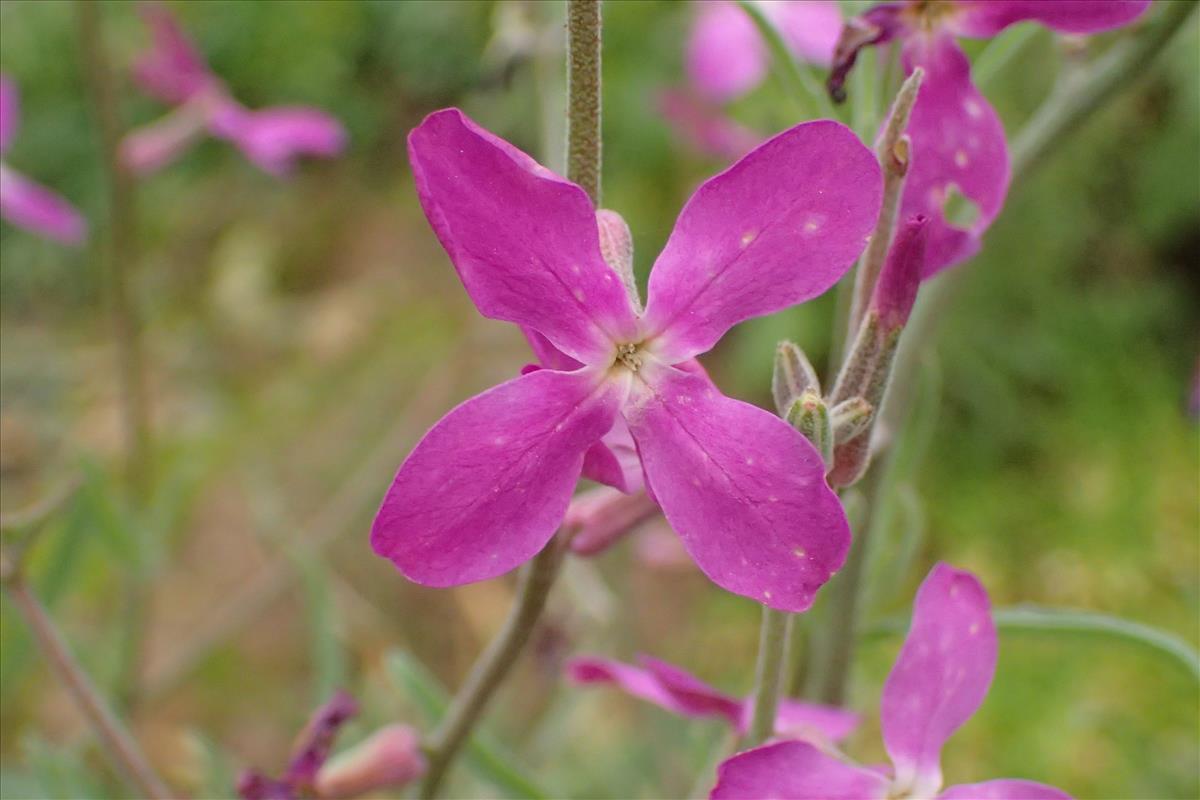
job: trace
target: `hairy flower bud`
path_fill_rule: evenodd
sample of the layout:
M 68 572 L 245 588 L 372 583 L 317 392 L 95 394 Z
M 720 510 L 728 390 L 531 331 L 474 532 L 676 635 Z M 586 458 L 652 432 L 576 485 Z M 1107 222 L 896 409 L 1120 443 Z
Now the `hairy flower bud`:
M 832 458 L 834 442 L 829 411 L 824 401 L 816 391 L 807 390 L 794 400 L 786 415 L 786 420 L 799 432 L 814 445 L 821 455 L 828 470 L 833 464 Z
M 808 390 L 820 395 L 820 386 L 817 374 L 801 348 L 793 342 L 785 340 L 777 344 L 772 381 L 772 391 L 778 414 L 786 417 L 794 401 Z
M 894 330 L 904 326 L 914 305 L 921 277 L 927 238 L 928 217 L 919 213 L 905 221 L 897 232 L 886 262 L 874 289 L 869 310 L 878 315 L 885 330 Z
M 631 232 L 626 222 L 618 212 L 607 209 L 598 209 L 596 213 L 599 234 L 601 254 L 607 265 L 619 275 L 635 307 L 641 309 L 641 303 L 633 268 L 633 245 Z
M 388 787 L 397 788 L 417 779 L 425 772 L 426 762 L 421 750 L 418 734 L 411 726 L 394 724 L 383 727 L 355 746 L 335 756 L 320 770 L 315 783 L 318 796 L 325 799 L 356 797 L 371 791 Z
M 860 397 L 853 397 L 838 404 L 830 410 L 830 414 L 833 440 L 835 444 L 843 444 L 856 438 L 869 429 L 874 417 L 875 410 L 871 403 Z

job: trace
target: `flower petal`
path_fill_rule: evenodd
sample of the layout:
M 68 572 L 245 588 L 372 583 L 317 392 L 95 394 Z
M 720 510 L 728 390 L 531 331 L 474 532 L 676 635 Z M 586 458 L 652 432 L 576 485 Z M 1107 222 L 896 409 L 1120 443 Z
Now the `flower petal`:
M 694 4 L 696 14 L 686 47 L 686 66 L 691 83 L 711 100 L 718 102 L 728 101 L 756 86 L 767 73 L 767 53 L 765 44 L 750 18 L 734 2 L 718 1 Z
M 449 586 L 490 578 L 508 571 L 532 557 L 549 541 L 562 520 L 581 469 L 585 451 L 611 427 L 626 387 L 596 371 L 563 372 L 538 370 L 505 383 L 471 399 L 454 409 L 431 429 L 402 464 L 375 519 L 370 540 L 377 554 L 390 558 L 409 579 L 429 586 Z
M 188 103 L 167 116 L 132 131 L 123 138 L 120 147 L 121 160 L 128 168 L 141 175 L 151 174 L 172 161 L 195 142 L 205 132 L 205 119 L 199 109 Z
M 567 665 L 568 676 L 576 683 L 613 683 L 629 694 L 652 703 L 681 716 L 697 718 L 718 716 L 723 718 L 733 725 L 737 725 L 741 714 L 741 702 L 720 692 L 680 669 L 664 662 L 643 656 L 640 659 L 646 668 L 638 668 L 619 662 L 596 657 L 573 658 Z
M 915 596 L 911 628 L 884 687 L 881 708 L 881 722 L 886 749 L 896 769 L 896 786 L 919 794 L 933 794 L 941 785 L 940 751 L 945 741 L 974 713 L 986 695 L 994 673 L 997 654 L 997 637 L 986 592 L 975 576 L 940 562 L 931 570 Z
M 764 10 L 769 18 L 775 23 L 792 51 L 799 59 L 825 68 L 832 63 L 835 48 L 841 33 L 843 20 L 838 3 L 830 0 L 776 0 L 764 4 Z
M 924 278 L 966 259 L 978 251 L 980 238 L 1002 208 L 1010 178 L 1010 166 L 1003 127 L 993 108 L 971 82 L 969 60 L 948 33 L 933 37 L 915 36 L 908 38 L 903 53 L 906 74 L 921 66 L 926 72 L 907 130 L 912 142 L 912 165 L 907 176 L 902 204 L 903 219 L 922 213 L 930 217 Z M 964 228 L 949 222 L 944 207 L 956 191 L 976 205 L 976 219 Z
M 75 208 L 59 195 L 29 180 L 0 162 L 0 216 L 17 226 L 68 245 L 80 245 L 86 236 L 86 222 Z
M 564 525 L 573 528 L 575 532 L 570 541 L 570 549 L 575 555 L 592 556 L 602 552 L 630 533 L 642 523 L 659 514 L 659 507 L 644 491 L 638 491 L 628 494 L 607 486 L 600 486 L 579 494 L 573 498 L 564 518 Z
M 7 75 L 0 74 L 0 155 L 8 149 L 19 125 L 19 94 L 15 84 Z
M 345 146 L 346 135 L 342 126 L 335 118 L 316 108 L 297 106 L 278 106 L 250 112 L 231 101 L 221 105 L 219 111 L 210 122 L 215 135 L 230 139 L 250 161 L 267 173 L 280 176 L 288 174 L 301 156 L 332 157 L 338 155 Z
M 146 92 L 169 104 L 178 104 L 209 87 L 216 81 L 198 50 L 165 7 L 156 3 L 147 3 L 139 7 L 143 20 L 150 29 L 152 40 L 150 48 L 133 66 L 134 78 Z
M 814 732 L 833 742 L 844 739 L 852 733 L 859 723 L 859 716 L 855 713 L 839 708 L 782 698 L 778 707 L 775 728 L 776 735 L 781 737 L 806 739 Z M 750 711 L 752 701 L 747 701 L 747 710 Z
M 519 150 L 479 127 L 456 108 L 432 113 L 409 136 L 409 152 L 418 191 L 425 213 L 477 307 L 484 315 L 528 326 L 545 335 L 558 349 L 582 362 L 610 364 L 615 354 L 614 342 L 634 342 L 638 322 L 621 280 L 602 258 L 595 210 L 583 189 L 554 175 Z
M 845 763 L 804 742 L 783 741 L 740 753 L 722 763 L 718 769 L 717 782 L 710 795 L 711 800 L 762 800 L 767 797 L 776 800 L 868 800 L 887 797 L 888 781 L 882 774 Z
M 740 321 L 779 310 L 817 296 L 837 282 L 861 252 L 880 207 L 881 174 L 875 157 L 847 127 L 830 120 L 800 124 L 768 140 L 722 173 L 703 184 L 685 206 L 650 276 L 645 324 L 647 337 L 661 337 L 651 345 L 654 352 L 669 364 L 710 349 L 727 329 Z
M 973 784 L 952 786 L 937 796 L 939 800 L 1071 800 L 1071 796 L 1061 790 L 1051 786 L 1031 781 L 1012 779 L 1001 779 Z
M 1141 15 L 1150 4 L 1150 0 L 1058 0 L 1051 2 L 1044 0 L 958 0 L 955 14 L 950 18 L 949 26 L 956 34 L 971 37 L 991 37 L 1010 25 L 1027 20 L 1036 21 L 1062 33 L 1075 34 L 1091 34 L 1122 26 Z
M 757 407 L 724 396 L 701 376 L 651 362 L 643 365 L 623 412 L 633 433 L 652 492 L 699 567 L 719 586 L 781 610 L 797 612 L 808 608 L 817 590 L 844 561 L 851 534 L 841 504 L 825 482 L 825 468 L 819 453 L 785 421 Z

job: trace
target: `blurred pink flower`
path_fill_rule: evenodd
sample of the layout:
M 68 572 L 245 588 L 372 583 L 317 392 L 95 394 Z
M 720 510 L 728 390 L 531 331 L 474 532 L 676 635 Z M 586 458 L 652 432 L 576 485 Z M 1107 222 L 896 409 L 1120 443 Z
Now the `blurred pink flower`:
M 639 312 L 622 276 L 603 257 L 596 211 L 586 193 L 451 108 L 432 114 L 409 135 L 410 158 L 423 209 L 481 313 L 533 329 L 580 367 L 535 369 L 461 404 L 432 428 L 402 464 L 374 521 L 371 545 L 412 580 L 431 586 L 450 586 L 495 577 L 530 559 L 549 542 L 562 521 L 588 451 L 624 419 L 652 493 L 699 567 L 719 586 L 783 610 L 801 611 L 844 559 L 850 536 L 843 509 L 825 481 L 822 457 L 800 434 L 772 413 L 723 396 L 709 380 L 687 368 L 695 356 L 710 349 L 733 324 L 808 300 L 835 283 L 859 254 L 879 212 L 881 177 L 875 157 L 843 125 L 825 120 L 796 126 L 771 139 L 698 189 L 688 202 L 651 274 L 645 311 Z
M 740 736 L 748 730 L 753 713 L 754 697 L 736 698 L 721 692 L 679 668 L 665 662 L 645 656 L 638 656 L 641 668 L 599 657 L 581 657 L 572 659 L 566 666 L 567 676 L 574 682 L 581 685 L 613 684 L 630 694 L 681 716 L 696 718 L 721 718 Z M 779 705 L 775 725 L 776 735 L 808 740 L 820 746 L 839 741 L 849 735 L 858 724 L 858 715 L 842 709 L 792 700 L 784 698 Z
M 882 735 L 893 769 L 860 767 L 830 755 L 803 741 L 783 741 L 737 754 L 720 765 L 712 800 L 756 800 L 767 796 L 781 800 L 881 800 L 892 797 L 936 797 L 942 800 L 1070 800 L 1067 794 L 1055 788 L 1031 781 L 1004 779 L 942 789 L 941 750 L 946 740 L 974 714 L 986 695 L 996 669 L 997 637 L 985 589 L 973 575 L 940 562 L 932 569 L 917 593 L 910 630 L 884 687 L 881 708 Z
M 348 693 L 339 690 L 328 702 L 317 710 L 299 737 L 288 766 L 281 779 L 273 779 L 253 770 L 244 771 L 237 781 L 237 793 L 242 800 L 296 800 L 302 797 L 340 798 L 352 797 L 382 788 L 398 788 L 420 777 L 426 768 L 417 733 L 406 725 L 391 725 L 380 729 L 362 742 L 330 759 L 333 743 L 340 729 L 358 713 L 358 705 Z
M 61 196 L 29 180 L 0 160 L 0 215 L 14 225 L 65 244 L 78 246 L 86 237 L 86 222 L 78 211 Z M 7 151 L 19 126 L 19 95 L 15 84 L 7 75 L 0 75 L 0 159 Z
M 147 93 L 176 108 L 168 115 L 128 134 L 122 143 L 122 157 L 127 166 L 139 174 L 150 174 L 173 160 L 205 133 L 234 143 L 254 165 L 273 175 L 287 175 L 301 156 L 333 157 L 345 147 L 345 132 L 338 121 L 323 111 L 306 106 L 276 106 L 256 111 L 245 108 L 231 97 L 223 83 L 210 71 L 202 56 L 166 9 L 158 4 L 145 4 L 140 10 L 153 38 L 151 47 L 134 66 L 134 78 Z
M 731 160 L 746 153 L 762 140 L 762 136 L 730 119 L 722 106 L 759 85 L 767 73 L 770 59 L 766 44 L 749 16 L 731 0 L 710 0 L 693 3 L 694 17 L 686 46 L 685 61 L 689 84 L 687 88 L 664 90 L 658 97 L 658 109 L 679 136 L 700 152 Z M 830 65 L 842 24 L 842 17 L 837 2 L 822 0 L 755 0 L 757 5 L 778 29 L 796 58 L 822 66 Z
M 845 78 L 862 47 L 899 40 L 906 75 L 920 66 L 926 72 L 907 130 L 912 142 L 912 166 L 907 176 L 901 212 L 905 218 L 921 213 L 931 217 L 925 277 L 968 259 L 978 251 L 981 238 L 1002 207 L 1010 179 L 1010 165 L 1003 128 L 998 115 L 971 81 L 970 64 L 954 37 L 988 38 L 1015 23 L 1032 19 L 1062 33 L 1088 34 L 1116 28 L 1133 20 L 1145 10 L 1150 0 L 951 0 L 935 3 L 913 1 L 882 3 L 846 23 L 834 60 L 828 87 L 837 100 L 842 96 Z M 945 210 L 958 193 L 976 206 L 975 220 L 960 226 L 948 218 Z

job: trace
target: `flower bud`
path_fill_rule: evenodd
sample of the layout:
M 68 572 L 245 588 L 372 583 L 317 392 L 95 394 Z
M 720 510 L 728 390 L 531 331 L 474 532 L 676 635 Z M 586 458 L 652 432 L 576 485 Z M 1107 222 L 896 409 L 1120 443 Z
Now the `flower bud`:
M 619 275 L 635 307 L 641 309 L 641 303 L 633 268 L 633 245 L 631 233 L 627 224 L 618 212 L 607 209 L 598 209 L 596 213 L 599 234 L 601 254 L 607 265 Z
M 315 786 L 318 796 L 324 800 L 356 797 L 371 791 L 388 787 L 398 788 L 422 776 L 426 769 L 426 762 L 421 750 L 418 734 L 408 725 L 394 724 L 383 727 L 357 745 L 335 756 L 318 773 Z
M 878 315 L 885 332 L 905 326 L 915 301 L 923 267 L 929 218 L 919 213 L 905 221 L 897 232 L 886 262 L 873 292 L 869 310 Z
M 824 400 L 815 391 L 809 390 L 803 393 L 793 402 L 786 415 L 786 420 L 799 432 L 814 445 L 823 458 L 827 469 L 833 465 L 832 455 L 834 443 L 829 412 Z
M 819 380 L 813 367 L 800 347 L 792 342 L 785 340 L 777 344 L 772 381 L 772 392 L 779 415 L 786 417 L 794 401 L 808 390 L 820 395 Z
M 836 405 L 830 411 L 832 434 L 835 445 L 843 444 L 859 436 L 868 430 L 874 417 L 874 407 L 862 397 L 853 397 Z

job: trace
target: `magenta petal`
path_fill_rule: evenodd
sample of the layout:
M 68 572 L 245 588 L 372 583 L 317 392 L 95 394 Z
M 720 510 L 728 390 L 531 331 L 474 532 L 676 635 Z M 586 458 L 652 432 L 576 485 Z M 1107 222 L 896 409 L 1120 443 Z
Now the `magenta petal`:
M 1071 34 L 1090 34 L 1122 26 L 1142 14 L 1150 6 L 1150 0 L 1015 0 L 957 0 L 956 12 L 950 19 L 949 26 L 956 34 L 972 37 L 991 37 L 1010 25 L 1027 20 L 1037 21 L 1059 32 Z
M 645 657 L 639 659 L 646 665 L 645 670 L 615 661 L 594 657 L 583 657 L 570 660 L 567 666 L 568 675 L 574 682 L 582 684 L 609 683 L 615 684 L 627 693 L 682 716 L 691 717 L 722 717 L 732 724 L 736 724 L 741 712 L 741 702 L 722 693 L 685 672 L 666 663 Z
M 722 102 L 730 100 L 756 86 L 765 76 L 768 64 L 766 46 L 751 20 L 735 3 L 723 0 L 695 4 L 696 14 L 686 48 L 686 66 L 691 83 L 713 101 Z
M 418 192 L 424 211 L 478 309 L 487 316 L 526 325 L 545 335 L 559 350 L 583 362 L 610 364 L 615 354 L 614 342 L 635 342 L 638 321 L 620 278 L 602 259 L 595 210 L 583 189 L 554 175 L 519 150 L 479 127 L 456 108 L 432 113 L 409 136 L 409 152 Z
M 633 434 L 654 496 L 699 567 L 719 586 L 781 610 L 799 612 L 808 608 L 817 590 L 844 561 L 851 537 L 842 506 L 825 481 L 825 469 L 819 452 L 787 423 L 760 408 L 724 396 L 702 377 L 673 368 L 646 364 L 623 412 Z
M 146 92 L 167 103 L 174 104 L 182 103 L 215 82 L 202 56 L 165 7 L 156 3 L 148 3 L 141 6 L 142 19 L 150 29 L 152 38 L 151 48 L 133 66 L 134 78 Z
M 154 172 L 174 160 L 200 137 L 206 128 L 203 114 L 189 104 L 154 122 L 134 130 L 125 136 L 120 145 L 120 154 L 122 162 L 135 173 L 146 175 Z
M 1010 178 L 1010 167 L 1003 127 L 993 108 L 971 82 L 969 61 L 950 35 L 946 34 L 934 37 L 914 36 L 907 41 L 903 55 L 907 74 L 920 65 L 926 73 L 907 129 L 912 141 L 912 163 L 906 182 L 902 208 L 904 219 L 923 213 L 930 217 L 924 278 L 966 259 L 978 250 L 980 238 L 1002 208 Z M 969 228 L 956 227 L 948 221 L 943 209 L 952 187 L 976 204 L 979 213 Z
M 585 451 L 611 427 L 626 387 L 596 371 L 563 372 L 538 370 L 505 383 L 468 400 L 449 413 L 426 434 L 399 469 L 373 524 L 371 539 L 375 552 L 392 560 L 405 576 L 424 585 L 449 586 L 485 579 L 505 573 L 535 555 L 553 535 L 563 517 L 580 472 Z
M 843 20 L 838 3 L 831 0 L 783 0 L 763 5 L 767 15 L 777 26 L 796 57 L 806 62 L 825 67 L 831 64 L 836 46 L 842 30 Z
M 61 196 L 27 179 L 4 164 L 0 164 L 0 216 L 17 226 L 68 245 L 80 245 L 86 236 L 86 222 L 76 209 Z
M 15 83 L 6 75 L 0 74 L 0 155 L 5 152 L 13 139 L 19 124 L 19 95 Z
M 607 486 L 600 486 L 582 493 L 573 498 L 564 518 L 564 526 L 575 530 L 570 542 L 571 551 L 576 555 L 587 556 L 598 554 L 614 544 L 642 523 L 660 513 L 658 506 L 645 492 L 639 491 L 628 494 Z
M 800 124 L 771 138 L 719 175 L 705 182 L 686 204 L 665 247 L 650 274 L 645 322 L 647 335 L 662 337 L 650 347 L 663 360 L 672 364 L 707 350 L 733 325 L 748 318 L 777 311 L 823 293 L 842 276 L 862 250 L 879 212 L 881 185 L 880 169 L 874 156 L 847 127 L 829 120 Z
M 718 769 L 717 782 L 710 795 L 711 800 L 849 800 L 873 800 L 887 797 L 888 780 L 879 773 L 845 763 L 804 742 L 783 741 L 740 753 L 722 763 Z
M 1012 779 L 1000 779 L 973 784 L 952 786 L 938 795 L 938 800 L 1072 800 L 1070 795 L 1054 787 L 1031 781 Z
M 297 160 L 302 156 L 333 157 L 340 153 L 345 145 L 345 131 L 337 120 L 319 109 L 299 106 L 278 106 L 255 111 L 244 110 L 229 102 L 213 122 L 214 133 L 230 139 L 240 148 L 248 159 L 262 170 L 274 175 L 285 175 L 292 171 Z
M 850 735 L 859 724 L 859 717 L 856 713 L 835 707 L 815 704 L 784 698 L 780 702 L 777 712 L 775 728 L 776 735 L 780 737 L 806 739 L 814 732 L 834 742 L 839 741 Z M 747 711 L 751 709 L 751 701 L 747 701 Z
M 917 591 L 909 633 L 884 687 L 881 708 L 881 723 L 886 748 L 896 769 L 896 785 L 902 789 L 912 789 L 916 794 L 931 793 L 941 786 L 940 751 L 945 741 L 974 713 L 986 695 L 994 673 L 997 654 L 997 638 L 986 593 L 979 581 L 971 574 L 942 563 L 936 564 Z

